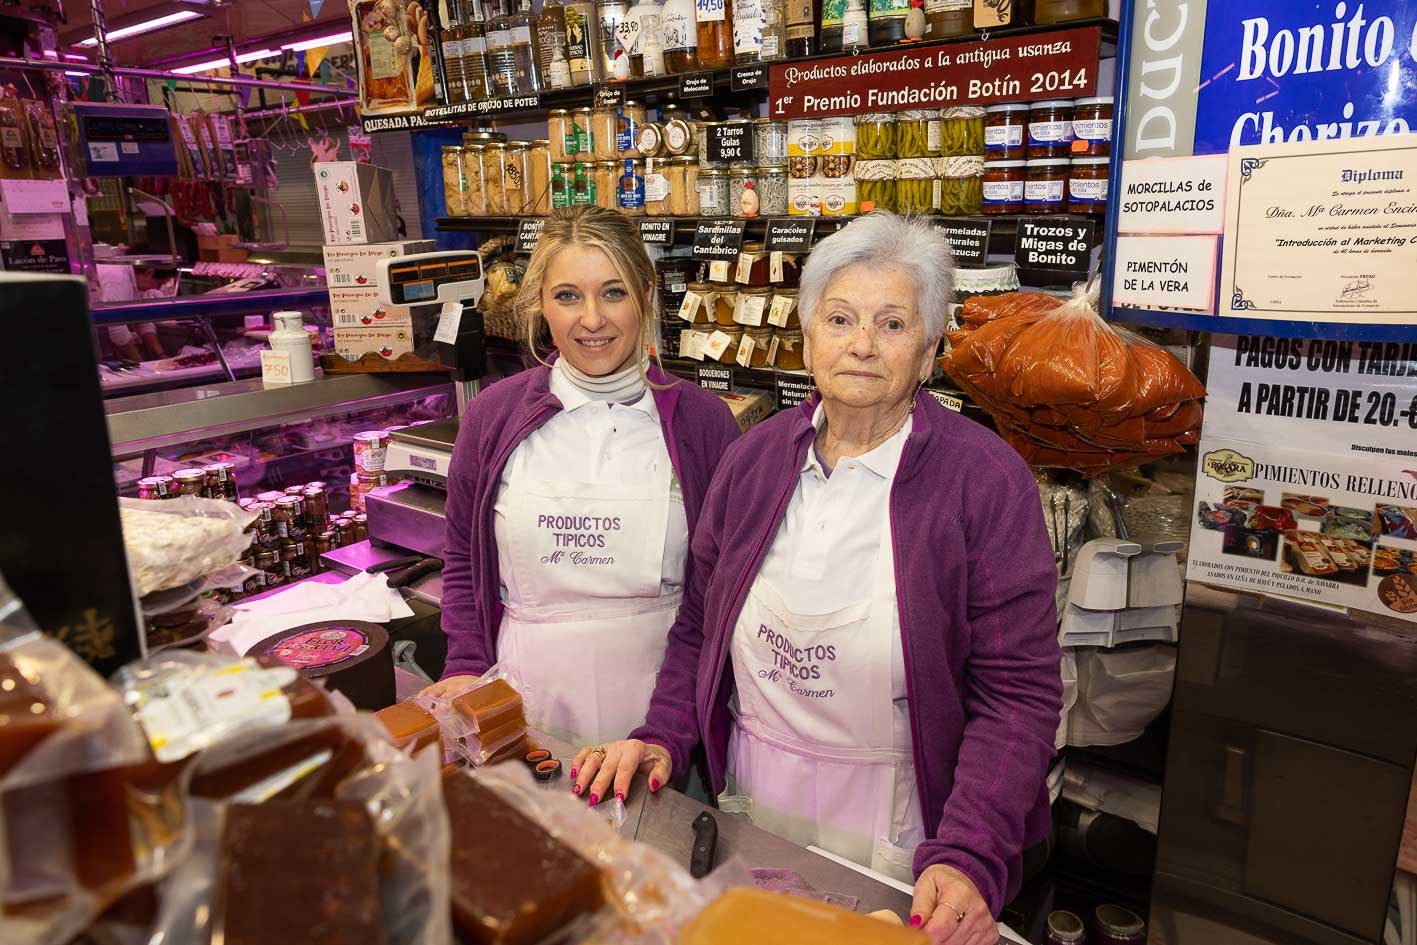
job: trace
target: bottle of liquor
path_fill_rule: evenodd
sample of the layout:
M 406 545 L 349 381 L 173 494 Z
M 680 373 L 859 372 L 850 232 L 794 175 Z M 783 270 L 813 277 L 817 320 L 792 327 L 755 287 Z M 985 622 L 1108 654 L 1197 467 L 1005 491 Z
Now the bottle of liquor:
M 487 50 L 488 75 L 491 95 L 495 97 L 503 97 L 515 94 L 519 91 L 517 76 L 516 52 L 513 48 L 508 0 L 494 0 L 494 15 L 487 21 L 485 34 Z
M 870 46 L 875 47 L 887 46 L 899 42 L 906 37 L 905 22 L 911 8 L 907 0 L 869 0 L 868 14 Z
M 786 40 L 785 53 L 787 57 L 800 57 L 814 54 L 819 51 L 817 36 L 818 22 L 821 17 L 820 0 L 786 0 L 784 17 L 786 30 Z
M 862 0 L 848 0 L 842 19 L 840 44 L 843 51 L 853 53 L 869 47 L 869 19 Z
M 466 30 L 466 9 L 460 0 L 447 0 L 447 20 L 441 32 L 441 61 L 443 72 L 442 84 L 445 95 L 445 104 L 459 104 L 469 100 L 466 75 L 464 69 L 464 51 L 463 46 Z
M 565 8 L 560 0 L 545 0 L 540 14 L 536 22 L 537 60 L 542 74 L 550 85 L 551 64 L 557 57 L 558 51 L 561 59 L 567 61 L 567 84 L 569 84 L 569 67 L 567 47 L 567 27 L 565 15 Z
M 621 27 L 622 33 L 622 42 L 629 55 L 629 76 L 640 77 L 646 75 L 643 61 L 647 43 L 647 24 L 653 17 L 653 22 L 657 23 L 661 17 L 662 10 L 656 0 L 639 0 L 626 15 Z
M 641 34 L 643 50 L 642 61 L 644 76 L 649 77 L 668 75 L 661 37 L 660 15 L 648 14 L 642 22 Z
M 706 68 L 718 68 L 732 65 L 734 60 L 734 39 L 732 9 L 726 0 L 696 0 L 697 45 L 700 66 Z
M 599 25 L 594 0 L 572 0 L 564 5 L 566 27 L 568 62 L 572 85 L 581 86 L 604 80 L 601 72 L 600 39 Z
M 842 50 L 842 26 L 848 0 L 820 0 L 820 25 L 818 33 L 818 52 L 835 52 Z
M 694 0 L 665 0 L 661 22 L 662 42 L 667 70 L 673 74 L 697 70 L 699 66 L 697 51 L 697 29 Z
M 732 12 L 734 39 L 734 64 L 744 64 L 758 61 L 760 56 L 763 29 L 765 24 L 765 0 L 732 0 Z
M 405 19 L 396 4 L 392 16 L 385 0 L 358 0 L 355 6 L 355 19 L 360 34 L 356 37 L 363 66 L 362 104 L 365 109 L 381 109 L 406 108 L 416 104 L 414 94 L 415 88 L 411 54 L 402 54 L 399 39 L 411 41 L 407 34 Z
M 541 91 L 545 86 L 542 70 L 539 65 L 535 38 L 537 30 L 537 18 L 532 9 L 532 0 L 520 0 L 519 10 L 510 17 L 511 42 L 516 61 L 518 94 Z
M 487 48 L 485 33 L 484 13 L 481 0 L 466 0 L 462 53 L 462 67 L 469 102 L 487 99 L 490 94 L 488 75 Z
M 763 0 L 765 16 L 758 61 L 769 62 L 785 57 L 786 39 L 784 18 L 785 14 L 783 0 Z

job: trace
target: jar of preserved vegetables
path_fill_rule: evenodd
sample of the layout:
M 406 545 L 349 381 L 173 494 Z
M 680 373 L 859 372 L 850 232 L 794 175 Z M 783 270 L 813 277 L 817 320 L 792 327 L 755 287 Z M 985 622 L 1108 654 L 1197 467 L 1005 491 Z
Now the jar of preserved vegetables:
M 1028 121 L 1028 158 L 1033 159 L 1065 156 L 1072 150 L 1074 107 L 1072 100 L 1050 100 L 1031 103 Z
M 981 155 L 985 153 L 984 138 L 985 109 L 981 107 L 966 107 L 946 108 L 941 114 L 942 123 L 941 134 L 941 156 L 968 155 Z
M 934 159 L 922 158 L 910 158 L 896 161 L 896 204 L 899 212 L 907 214 L 930 213 L 938 209 L 939 187 Z
M 941 152 L 941 124 L 940 113 L 936 110 L 921 109 L 904 111 L 898 114 L 896 125 L 897 147 L 898 157 L 905 158 L 937 157 Z
M 646 109 L 643 103 L 631 99 L 622 103 L 617 114 L 615 140 L 615 146 L 618 158 L 642 158 L 637 146 L 638 130 L 646 121 Z
M 586 107 L 573 110 L 571 114 L 573 129 L 576 139 L 574 156 L 576 160 L 584 162 L 595 160 L 595 150 L 594 133 L 591 108 Z
M 858 205 L 861 213 L 877 210 L 897 211 L 898 207 L 897 174 L 897 162 L 892 160 L 861 160 L 856 163 L 854 170 Z
M 976 158 L 961 157 L 952 159 L 941 159 L 946 165 L 946 172 L 940 177 L 940 192 L 939 211 L 946 215 L 972 215 L 982 213 L 983 161 Z
M 486 199 L 487 214 L 491 216 L 508 216 L 507 202 L 504 181 L 504 159 L 507 145 L 499 142 L 492 142 L 484 146 L 482 157 L 483 176 Z
M 982 192 L 982 212 L 986 214 L 1008 214 L 1021 213 L 1024 208 L 1024 193 L 1026 178 L 1026 161 L 994 161 L 986 163 Z
M 504 198 L 508 214 L 517 215 L 528 212 L 530 207 L 528 196 L 526 163 L 529 147 L 524 141 L 508 144 L 503 151 L 503 172 Z
M 607 209 L 617 210 L 621 209 L 618 192 L 621 169 L 621 161 L 606 161 L 593 163 L 593 178 L 595 190 L 594 201 L 595 205 Z
M 529 212 L 541 215 L 549 214 L 550 206 L 550 184 L 551 166 L 549 154 L 549 142 L 545 140 L 533 140 L 528 148 L 526 164 Z
M 579 140 L 575 133 L 570 111 L 563 108 L 549 110 L 547 119 L 551 158 L 554 163 L 567 163 L 573 161 L 579 148 Z
M 897 137 L 895 115 L 888 113 L 867 113 L 855 116 L 855 145 L 857 157 L 862 160 L 893 159 L 898 157 Z
M 759 214 L 764 215 L 784 215 L 788 213 L 788 178 L 786 164 L 772 166 L 759 166 L 756 181 L 759 204 Z
M 730 214 L 728 173 L 720 170 L 700 170 L 698 181 L 699 214 L 706 217 L 723 217 L 736 215 L 736 211 Z
M 652 158 L 645 160 L 644 189 L 644 208 L 647 216 L 667 216 L 673 214 L 671 196 L 673 192 L 673 183 L 670 173 L 670 165 L 668 160 Z
M 668 163 L 669 168 L 671 213 L 680 216 L 694 216 L 699 214 L 698 183 L 699 170 L 697 158 L 690 156 L 672 158 Z
M 590 122 L 592 151 L 595 161 L 613 160 L 617 158 L 617 150 L 618 134 L 617 130 L 618 114 L 615 108 L 607 106 L 599 106 L 591 110 Z
M 444 146 L 441 150 L 442 169 L 446 210 L 448 216 L 467 216 L 465 201 L 466 183 L 462 167 L 463 148 L 459 146 Z
M 484 144 L 463 145 L 461 159 L 465 189 L 464 194 L 464 205 L 465 213 L 470 216 L 486 216 L 487 212 L 483 160 Z
M 1021 103 L 1009 103 L 986 107 L 984 145 L 986 156 L 991 160 L 1024 160 L 1027 152 L 1025 141 L 1029 110 L 1029 105 Z
M 1027 161 L 1025 187 L 1025 210 L 1030 213 L 1057 213 L 1066 211 L 1067 203 L 1067 183 L 1070 171 L 1070 160 L 1066 158 L 1044 158 Z

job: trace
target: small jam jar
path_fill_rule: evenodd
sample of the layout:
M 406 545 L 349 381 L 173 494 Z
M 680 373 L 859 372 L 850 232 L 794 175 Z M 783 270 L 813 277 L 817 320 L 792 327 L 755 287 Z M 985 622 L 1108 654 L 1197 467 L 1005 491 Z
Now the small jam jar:
M 1067 207 L 1069 212 L 1101 214 L 1105 212 L 1108 190 L 1110 158 L 1101 156 L 1085 156 L 1072 158 L 1068 183 Z
M 787 371 L 799 371 L 805 369 L 803 337 L 803 332 L 799 330 L 792 331 L 785 330 L 777 332 L 776 336 L 778 341 L 775 365 L 777 369 Z
M 1091 945 L 1143 945 L 1146 939 L 1145 924 L 1138 915 L 1122 907 L 1110 904 L 1098 905 L 1094 912 L 1095 935 Z
M 1025 203 L 1026 162 L 1021 160 L 986 162 L 982 191 L 981 211 L 986 214 L 1013 214 L 1023 212 Z
M 984 146 L 986 158 L 990 160 L 1023 160 L 1027 154 L 1025 139 L 1030 110 L 1026 103 L 992 105 L 985 110 Z
M 1073 129 L 1074 107 L 1072 100 L 1050 100 L 1033 103 L 1028 115 L 1028 157 L 1032 159 L 1065 156 L 1070 152 L 1074 136 Z
M 1109 155 L 1112 133 L 1114 101 L 1112 97 L 1092 97 L 1075 100 L 1073 131 L 1076 141 L 1073 147 L 1074 152 L 1096 157 Z
M 1024 190 L 1025 210 L 1030 213 L 1063 213 L 1067 207 L 1067 189 L 1071 162 L 1067 157 L 1029 160 L 1026 166 L 1026 180 Z
M 1086 931 L 1082 921 L 1075 913 L 1059 910 L 1050 913 L 1047 920 L 1046 945 L 1079 945 L 1086 940 Z

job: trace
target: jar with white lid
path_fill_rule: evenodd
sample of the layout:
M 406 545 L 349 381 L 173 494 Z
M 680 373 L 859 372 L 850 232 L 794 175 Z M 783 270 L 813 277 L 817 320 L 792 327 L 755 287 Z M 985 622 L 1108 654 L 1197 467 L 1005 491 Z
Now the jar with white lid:
M 313 351 L 310 336 L 303 326 L 303 314 L 298 311 L 278 311 L 271 316 L 277 327 L 270 335 L 268 341 L 271 351 L 289 354 L 289 379 L 292 384 L 314 381 Z

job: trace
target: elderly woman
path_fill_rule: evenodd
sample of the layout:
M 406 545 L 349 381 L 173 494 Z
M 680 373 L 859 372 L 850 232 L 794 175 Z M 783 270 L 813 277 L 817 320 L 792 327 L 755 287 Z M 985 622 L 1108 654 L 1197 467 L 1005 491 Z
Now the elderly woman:
M 637 770 L 649 774 L 651 791 L 685 768 L 697 738 L 705 745 L 710 778 L 722 809 L 746 812 L 753 822 L 801 845 L 812 844 L 916 883 L 911 922 L 949 945 L 994 945 L 996 916 L 1020 885 L 1021 850 L 1046 838 L 1051 820 L 1045 780 L 1062 703 L 1054 602 L 1056 572 L 1031 473 L 1020 457 L 984 427 L 943 408 L 919 387 L 930 375 L 951 292 L 950 252 L 941 233 L 925 223 L 876 212 L 854 222 L 815 247 L 802 274 L 800 300 L 808 363 L 818 390 L 807 402 L 764 423 L 728 450 L 711 484 L 693 543 L 694 569 L 644 724 L 626 740 L 583 750 L 576 758 L 573 791 L 595 803 L 612 792 L 623 798 Z

